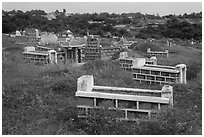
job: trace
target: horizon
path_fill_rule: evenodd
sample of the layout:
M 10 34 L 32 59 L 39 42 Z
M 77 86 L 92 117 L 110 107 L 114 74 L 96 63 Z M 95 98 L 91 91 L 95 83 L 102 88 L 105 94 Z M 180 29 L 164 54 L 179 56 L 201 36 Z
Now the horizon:
M 139 12 L 143 14 L 159 14 L 159 16 L 163 16 L 173 14 L 178 15 L 182 15 L 185 13 L 190 14 L 194 12 L 197 13 L 202 12 L 202 2 L 2 2 L 2 10 L 6 11 L 19 10 L 23 11 L 24 12 L 34 10 L 43 10 L 47 13 L 55 12 L 57 9 L 60 13 L 61 12 L 65 9 L 67 13 L 72 13 L 76 14 L 77 13 L 81 14 L 88 13 L 101 13 L 106 12 L 110 14 L 115 13 L 115 14 L 130 13 L 137 13 Z M 115 8 L 110 8 L 113 7 Z

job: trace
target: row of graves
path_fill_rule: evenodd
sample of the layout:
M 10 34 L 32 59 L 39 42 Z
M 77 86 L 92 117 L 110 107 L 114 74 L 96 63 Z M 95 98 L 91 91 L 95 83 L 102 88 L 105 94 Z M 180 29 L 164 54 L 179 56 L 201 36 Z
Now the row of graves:
M 173 89 L 172 85 L 176 83 L 186 84 L 186 71 L 187 69 L 185 64 L 179 64 L 175 66 L 166 66 L 158 64 L 157 58 L 169 58 L 168 51 L 152 51 L 148 49 L 147 54 L 153 56 L 150 58 L 137 58 L 129 57 L 127 52 L 121 52 L 119 59 L 120 67 L 125 71 L 130 71 L 132 74 L 132 79 L 138 81 L 142 82 L 146 82 L 149 84 L 159 84 L 163 86 L 161 90 L 143 89 L 132 88 L 118 87 L 98 86 L 94 85 L 94 80 L 93 75 L 84 75 L 78 78 L 77 85 L 77 90 L 75 94 L 78 100 L 78 105 L 77 103 L 78 111 L 78 118 L 86 119 L 92 109 L 96 111 L 98 110 L 108 108 L 107 110 L 113 113 L 113 116 L 118 120 L 126 120 L 130 121 L 145 120 L 151 118 L 152 112 L 160 110 L 168 106 L 173 107 Z
M 62 32 L 61 34 L 56 35 L 52 33 L 40 33 L 42 35 L 39 35 L 39 30 L 33 29 L 29 29 L 31 30 L 27 30 L 25 34 L 28 40 L 25 44 L 26 46 L 23 53 L 25 62 L 37 63 L 42 64 L 46 64 L 67 63 L 65 62 L 74 63 L 79 63 L 86 62 L 92 60 L 100 60 L 103 55 L 107 56 L 111 56 L 116 52 L 120 50 L 121 48 L 116 46 L 106 47 L 102 47 L 100 44 L 100 38 L 97 37 L 93 35 L 89 35 L 82 37 L 74 37 L 72 32 L 70 30 Z
M 150 58 L 136 58 L 128 57 L 128 53 L 126 52 L 122 52 L 121 51 L 119 61 L 120 59 L 120 65 L 121 69 L 130 71 L 132 74 L 133 81 L 134 80 L 142 82 L 147 82 L 151 84 L 157 83 L 162 84 L 171 84 L 175 83 L 186 84 L 186 71 L 187 69 L 185 64 L 179 64 L 175 66 L 170 66 L 158 65 L 157 62 L 157 57 L 163 57 L 165 52 L 158 52 L 154 51 L 155 56 L 154 56 Z M 168 57 L 166 54 L 164 55 L 167 57 Z M 149 54 L 148 51 L 147 54 Z M 161 55 L 158 54 L 160 53 Z
M 134 121 L 140 119 L 144 119 L 151 118 L 151 111 L 157 111 L 167 106 L 173 106 L 173 89 L 172 84 L 177 83 L 181 83 L 186 84 L 186 64 L 179 64 L 175 66 L 168 66 L 158 65 L 157 58 L 168 58 L 169 56 L 168 51 L 160 52 L 162 51 L 151 51 L 151 49 L 147 49 L 147 54 L 153 56 L 150 58 L 138 58 L 128 57 L 128 52 L 122 52 L 119 59 L 121 67 L 124 71 L 130 71 L 132 74 L 132 79 L 138 81 L 142 82 L 144 81 L 150 84 L 157 83 L 163 85 L 162 90 L 141 89 L 118 87 L 98 86 L 94 85 L 94 80 L 93 75 L 85 75 L 78 78 L 77 85 L 77 90 L 75 94 L 77 98 L 78 117 L 86 119 L 92 109 L 93 110 L 97 111 L 97 110 L 106 108 L 113 113 L 116 113 L 117 119 L 122 120 Z M 61 61 L 73 60 L 74 62 L 79 63 L 83 60 L 87 61 L 92 60 L 100 60 L 102 54 L 110 55 L 121 49 L 113 48 L 103 48 L 100 44 L 100 39 L 91 35 L 89 35 L 83 38 L 78 38 L 71 37 L 67 36 L 58 36 L 59 39 L 55 40 L 56 36 L 52 36 L 51 40 L 48 39 L 51 37 L 43 37 L 40 42 L 45 44 L 26 47 L 24 53 L 25 60 L 35 62 L 43 62 L 49 64 L 53 64 L 57 63 Z M 134 42 L 123 42 L 127 45 Z M 52 44 L 48 42 L 52 40 Z M 53 45 L 53 41 L 56 42 Z
M 42 64 L 52 64 L 61 63 L 72 62 L 81 63 L 82 57 L 81 58 L 81 53 L 82 47 L 84 47 L 86 43 L 86 38 L 77 37 L 75 38 L 66 39 L 62 39 L 59 41 L 58 42 L 58 37 L 54 34 L 48 34 L 41 36 L 41 39 L 35 44 L 31 43 L 29 46 L 25 47 L 23 54 L 24 54 L 24 58 L 25 62 L 39 63 Z

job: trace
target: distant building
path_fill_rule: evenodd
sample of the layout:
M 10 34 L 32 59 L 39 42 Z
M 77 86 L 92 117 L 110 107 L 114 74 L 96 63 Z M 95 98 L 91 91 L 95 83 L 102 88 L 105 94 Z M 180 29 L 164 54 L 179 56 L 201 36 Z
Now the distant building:
M 103 21 L 97 21 L 89 20 L 88 23 L 91 24 L 100 24 L 105 22 Z
M 65 30 L 57 35 L 59 36 L 57 37 L 62 38 L 73 38 L 73 32 L 70 30 Z
M 73 34 L 74 33 L 69 30 L 66 30 L 62 32 L 58 34 L 57 33 L 59 43 L 61 43 L 62 44 L 67 42 L 74 38 Z
M 43 16 L 45 17 L 49 20 L 56 19 L 56 15 L 57 16 L 55 12 L 50 12 L 52 13 L 46 13 L 48 14 Z

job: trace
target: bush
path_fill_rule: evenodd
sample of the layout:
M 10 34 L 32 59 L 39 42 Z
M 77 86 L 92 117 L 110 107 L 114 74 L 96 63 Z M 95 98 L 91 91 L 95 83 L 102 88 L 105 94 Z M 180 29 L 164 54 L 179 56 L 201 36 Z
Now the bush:
M 130 135 L 137 134 L 138 132 L 139 126 L 137 126 L 137 123 L 117 120 L 114 118 L 118 117 L 118 115 L 117 111 L 115 112 L 109 110 L 105 107 L 106 108 L 95 111 L 97 110 L 91 110 L 88 117 L 87 117 L 85 121 L 80 121 L 78 124 L 79 128 L 86 132 L 87 134 L 92 135 Z
M 201 127 L 201 122 L 199 119 L 200 116 L 197 114 L 191 111 L 187 111 L 184 109 L 173 107 L 175 108 L 167 108 L 157 112 L 156 113 L 151 115 L 151 122 L 155 122 L 158 127 L 159 128 L 155 131 L 159 134 L 174 135 L 180 135 L 199 134 L 198 131 Z M 148 124 L 150 124 L 149 122 Z

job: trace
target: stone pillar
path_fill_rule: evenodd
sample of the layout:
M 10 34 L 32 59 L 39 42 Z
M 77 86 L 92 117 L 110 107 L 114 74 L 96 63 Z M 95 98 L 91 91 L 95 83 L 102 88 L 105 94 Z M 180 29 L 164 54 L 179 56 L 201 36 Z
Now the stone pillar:
M 179 83 L 183 83 L 183 77 L 182 68 L 181 67 L 177 68 L 179 69 Z
M 186 84 L 186 69 L 187 71 L 186 66 L 185 64 L 180 64 L 176 66 L 176 69 L 179 70 L 179 83 L 180 83 L 183 84 L 181 83 Z
M 96 103 L 96 98 L 94 98 L 94 105 L 92 106 L 96 107 L 97 106 Z
M 185 65 L 185 68 L 183 70 L 183 83 L 186 84 L 187 83 L 186 79 L 186 75 L 187 67 Z
M 153 63 L 152 65 L 157 65 L 157 58 L 154 56 L 149 59 L 154 62 Z
M 82 61 L 81 56 L 81 50 L 82 49 L 78 48 L 78 63 L 81 63 L 81 59 Z
M 127 114 L 127 110 L 125 110 L 125 119 L 128 119 Z
M 118 108 L 118 99 L 116 99 L 115 102 L 115 107 Z
M 93 88 L 94 84 L 93 75 L 86 75 L 79 77 L 77 83 L 77 91 L 91 92 Z
M 136 109 L 139 109 L 139 101 L 137 101 L 136 104 Z
M 168 58 L 169 56 L 168 50 L 165 50 L 165 52 L 167 56 Z
M 75 62 L 75 48 L 72 48 L 72 62 Z
M 73 48 L 69 48 L 67 51 L 68 54 L 68 58 L 72 64 L 73 60 Z
M 162 88 L 161 97 L 166 98 L 170 99 L 169 100 L 169 105 L 172 106 L 173 106 L 173 87 L 169 85 L 164 85 Z
M 48 58 L 50 65 L 52 62 L 51 56 L 52 56 L 50 51 L 49 53 L 48 51 Z
M 74 62 L 77 63 L 78 63 L 78 61 L 77 57 L 78 57 L 77 53 L 77 49 L 76 46 L 73 50 L 74 54 L 73 52 L 74 56 Z
M 168 47 L 172 47 L 172 42 L 171 41 L 167 41 L 167 45 Z
M 35 38 L 36 37 L 37 40 L 39 37 L 39 33 L 38 29 L 35 29 L 36 34 Z
M 71 63 L 72 61 L 73 63 L 74 53 L 73 47 L 70 52 L 71 57 L 70 55 L 71 59 Z
M 64 48 L 65 52 L 65 63 L 68 59 L 68 49 L 66 48 Z
M 169 42 L 169 47 L 172 47 L 172 42 Z
M 149 47 L 147 50 L 147 53 L 151 52 L 151 49 Z
M 51 64 L 54 60 L 54 63 L 57 63 L 57 54 L 55 50 L 50 50 L 48 51 L 49 57 L 49 61 Z M 52 55 L 54 55 L 54 59 L 53 61 Z
M 55 56 L 55 62 L 57 65 L 57 52 L 54 52 Z

